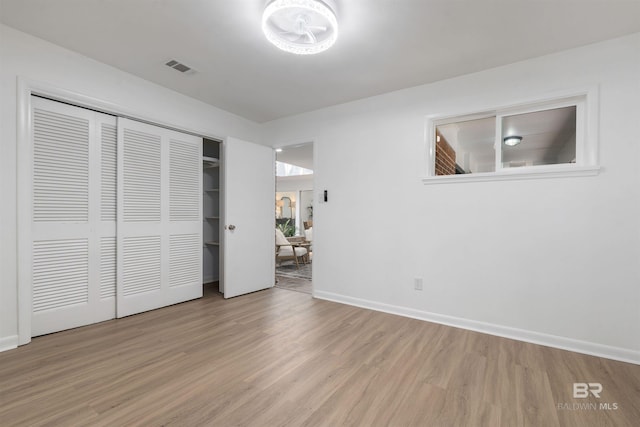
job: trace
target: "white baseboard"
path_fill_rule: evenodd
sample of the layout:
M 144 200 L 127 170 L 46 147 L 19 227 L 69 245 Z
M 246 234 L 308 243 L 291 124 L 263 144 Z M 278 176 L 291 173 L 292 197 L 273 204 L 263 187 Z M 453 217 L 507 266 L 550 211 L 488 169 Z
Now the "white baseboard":
M 14 336 L 9 336 L 1 338 L 0 339 L 0 352 L 1 352 L 17 348 L 18 344 L 18 336 L 16 335 L 12 335 Z
M 517 340 L 561 349 L 640 365 L 640 351 L 584 341 L 537 332 L 445 315 L 398 306 L 322 291 L 314 290 L 313 295 L 316 298 L 345 304 L 392 314 L 475 331 L 488 334 Z

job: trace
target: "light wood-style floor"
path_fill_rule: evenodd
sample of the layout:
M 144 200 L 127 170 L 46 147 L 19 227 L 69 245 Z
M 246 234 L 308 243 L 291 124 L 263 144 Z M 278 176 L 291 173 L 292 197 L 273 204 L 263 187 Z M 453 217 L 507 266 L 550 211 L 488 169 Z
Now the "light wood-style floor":
M 314 299 L 304 293 L 273 289 L 227 300 L 212 292 L 202 299 L 130 317 L 37 338 L 31 344 L 0 354 L 0 425 L 183 426 L 281 426 L 413 426 L 637 426 L 640 419 L 640 366 L 597 358 Z M 600 399 L 572 399 L 573 382 L 601 382 L 604 388 Z M 595 403 L 599 409 L 558 409 L 557 404 Z M 599 410 L 601 402 L 616 403 L 618 410 Z
M 285 289 L 293 291 L 302 292 L 308 294 L 312 294 L 312 282 L 313 281 L 301 278 L 284 276 L 280 275 L 276 275 L 276 282 L 275 286 L 278 288 Z

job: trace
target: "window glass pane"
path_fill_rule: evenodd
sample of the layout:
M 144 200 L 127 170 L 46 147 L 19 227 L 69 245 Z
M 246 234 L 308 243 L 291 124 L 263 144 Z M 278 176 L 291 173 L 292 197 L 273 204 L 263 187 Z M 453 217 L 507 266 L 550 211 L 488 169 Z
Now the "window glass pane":
M 463 121 L 436 126 L 436 146 L 435 175 L 442 175 L 463 174 L 495 171 L 495 151 L 494 147 L 495 139 L 495 116 L 481 119 Z
M 503 138 L 502 153 L 502 168 L 570 163 L 575 163 L 576 155 L 576 106 L 567 107 L 502 117 L 502 134 Z

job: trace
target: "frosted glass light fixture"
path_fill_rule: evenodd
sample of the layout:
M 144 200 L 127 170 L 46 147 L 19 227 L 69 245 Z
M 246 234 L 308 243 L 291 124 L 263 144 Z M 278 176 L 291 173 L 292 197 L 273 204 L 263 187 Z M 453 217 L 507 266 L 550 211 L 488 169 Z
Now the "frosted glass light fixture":
M 520 136 L 507 136 L 509 137 L 505 137 L 504 140 L 505 145 L 510 146 L 515 146 L 521 143 L 523 138 Z
M 304 55 L 319 53 L 328 49 L 336 42 L 338 35 L 338 25 L 333 5 L 327 0 L 273 0 L 265 8 L 262 19 L 262 29 L 267 39 L 278 48 L 287 52 Z

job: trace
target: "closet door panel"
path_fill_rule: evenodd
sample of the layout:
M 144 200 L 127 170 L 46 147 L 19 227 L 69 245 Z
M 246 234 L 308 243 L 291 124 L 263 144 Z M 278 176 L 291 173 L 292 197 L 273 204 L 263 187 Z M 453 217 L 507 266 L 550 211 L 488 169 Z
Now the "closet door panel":
M 117 212 L 117 135 L 116 126 L 105 123 L 102 123 L 100 128 L 101 132 L 101 221 L 115 223 Z
M 123 211 L 123 218 L 126 223 L 139 222 L 161 222 L 161 168 L 164 166 L 161 161 L 161 135 L 155 135 L 149 132 L 142 132 L 123 127 L 123 185 L 122 189 Z
M 80 304 L 88 304 L 89 296 L 89 239 L 85 238 L 75 239 L 43 240 L 35 241 L 33 245 L 33 309 L 34 313 Z
M 115 311 L 116 282 L 116 269 L 117 265 L 116 254 L 116 236 L 112 237 L 101 237 L 100 242 L 100 298 L 103 299 L 113 298 L 113 303 Z
M 32 222 L 29 236 L 20 237 L 30 239 L 31 245 L 28 263 L 31 267 L 27 277 L 32 289 L 32 337 L 101 321 L 115 317 L 115 298 L 105 299 L 101 297 L 100 269 L 101 237 L 100 216 L 101 125 L 115 126 L 115 118 L 110 116 L 52 101 L 32 97 L 32 153 Z M 104 232 L 115 239 L 115 220 Z
M 115 317 L 116 277 L 117 266 L 116 251 L 117 190 L 117 130 L 115 117 L 111 122 L 100 122 L 98 127 L 101 151 L 100 156 L 100 204 L 99 221 L 97 221 L 97 231 L 100 244 L 99 267 L 100 299 L 109 301 L 113 309 L 113 317 Z
M 162 264 L 164 260 L 162 254 L 162 231 L 163 227 L 161 211 L 162 197 L 162 167 L 166 168 L 162 160 L 162 129 L 123 118 L 118 118 L 117 142 L 118 162 L 118 181 L 117 272 L 117 316 L 121 317 L 164 306 L 164 300 L 162 290 Z
M 171 301 L 180 301 L 202 297 L 202 249 L 203 245 L 202 230 L 202 139 L 191 136 L 169 131 L 168 137 L 170 162 L 169 173 L 169 278 L 169 296 Z
M 90 119 L 89 114 L 76 115 L 59 113 L 42 108 L 34 108 L 33 117 L 34 128 L 33 133 L 33 222 L 89 222 L 89 159 Z
M 170 145 L 170 219 L 172 222 L 185 221 L 199 221 L 201 217 L 201 194 L 200 190 L 201 176 L 201 155 L 198 141 L 185 141 L 175 138 L 170 138 Z
M 200 149 L 201 140 L 195 137 L 127 119 L 118 119 L 118 168 L 117 315 L 121 317 L 200 297 L 202 295 L 200 250 L 201 246 L 201 218 L 200 203 L 201 179 L 199 175 Z M 198 248 L 198 255 L 192 260 L 196 243 Z M 197 275 L 196 281 L 192 272 L 194 264 Z
M 175 234 L 170 236 L 170 246 L 169 251 L 170 255 L 169 272 L 169 287 L 191 286 L 195 283 L 201 284 L 201 257 L 202 243 L 201 236 L 196 232 L 191 234 Z

